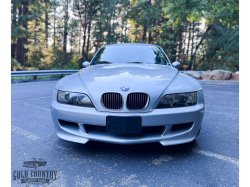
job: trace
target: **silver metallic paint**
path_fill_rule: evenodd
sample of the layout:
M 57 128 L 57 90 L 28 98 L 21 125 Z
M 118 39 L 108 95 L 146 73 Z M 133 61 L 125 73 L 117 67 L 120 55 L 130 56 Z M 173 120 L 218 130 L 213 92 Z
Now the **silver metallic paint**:
M 134 92 L 142 92 L 150 94 L 150 102 L 148 106 L 145 110 L 140 111 L 145 112 L 152 111 L 158 103 L 162 96 L 166 94 L 173 93 L 191 92 L 194 91 L 201 90 L 202 88 L 199 82 L 193 78 L 179 73 L 177 70 L 169 66 L 163 65 L 135 64 L 114 64 L 110 65 L 95 65 L 85 68 L 81 70 L 77 73 L 66 77 L 60 80 L 56 85 L 55 89 L 75 92 L 84 93 L 88 95 L 98 111 L 110 111 L 105 109 L 100 102 L 100 95 L 106 92 L 117 92 L 122 94 L 125 99 L 129 93 Z M 120 87 L 122 85 L 128 85 L 131 89 L 127 92 L 121 92 Z M 124 106 L 121 112 L 130 112 Z
M 193 106 L 167 109 L 156 109 L 151 112 L 143 113 L 112 113 L 113 116 L 136 116 L 140 115 L 142 118 L 142 126 L 166 126 L 168 130 L 161 135 L 153 135 L 140 138 L 132 138 L 118 137 L 114 135 L 101 133 L 96 133 L 88 134 L 79 128 L 79 130 L 71 129 L 65 129 L 58 123 L 58 119 L 66 120 L 77 123 L 80 125 L 84 124 L 106 126 L 106 116 L 111 114 L 108 112 L 100 112 L 95 109 L 91 108 L 82 108 L 76 107 L 69 105 L 62 105 L 56 102 L 55 98 L 57 90 L 54 90 L 52 97 L 51 110 L 53 120 L 58 136 L 63 139 L 75 142 L 85 143 L 91 140 L 98 141 L 113 143 L 124 144 L 132 144 L 141 143 L 158 142 L 164 145 L 171 145 L 185 143 L 189 142 L 194 140 L 201 126 L 202 121 L 204 113 L 204 103 L 202 98 L 200 96 L 198 104 Z M 192 128 L 184 132 L 176 133 L 171 133 L 170 128 L 171 130 L 172 125 L 182 123 L 187 123 L 192 121 L 194 124 Z M 199 95 L 203 95 L 201 92 Z
M 193 78 L 180 73 L 173 66 L 149 64 L 104 64 L 102 65 L 94 65 L 80 70 L 78 73 L 65 77 L 58 82 L 52 95 L 51 108 L 52 117 L 58 136 L 63 139 L 75 142 L 85 143 L 90 140 L 114 143 L 125 144 L 158 142 L 164 145 L 170 145 L 184 143 L 194 140 L 201 126 L 205 108 L 202 88 L 199 82 Z M 166 128 L 163 134 L 159 136 L 154 135 L 138 138 L 119 137 L 108 133 L 92 133 L 88 134 L 84 131 L 83 124 L 106 126 L 106 115 L 121 116 L 142 116 L 142 126 L 165 126 Z M 114 111 L 106 109 L 102 106 L 100 99 L 101 95 L 106 92 L 117 92 L 122 94 L 125 99 L 129 93 L 136 92 L 143 92 L 150 95 L 150 102 L 145 110 L 130 111 L 125 107 L 119 111 Z M 198 104 L 193 106 L 176 108 L 158 109 L 154 109 L 163 96 L 167 94 L 190 92 L 198 91 Z M 59 104 L 56 99 L 57 90 L 84 93 L 88 95 L 96 108 L 85 108 Z M 193 121 L 193 126 L 187 131 L 179 133 L 174 133 L 170 130 L 172 125 L 182 123 L 188 123 Z M 58 124 L 58 119 L 74 122 L 79 124 L 79 130 L 71 129 L 66 129 Z M 126 92 L 122 92 L 120 88 L 124 85 L 129 86 L 130 90 Z M 126 100 L 124 100 L 123 106 L 126 106 Z

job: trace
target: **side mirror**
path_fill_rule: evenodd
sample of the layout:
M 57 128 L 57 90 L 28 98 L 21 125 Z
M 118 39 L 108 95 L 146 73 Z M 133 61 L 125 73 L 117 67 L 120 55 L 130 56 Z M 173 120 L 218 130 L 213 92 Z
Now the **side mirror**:
M 179 69 L 181 65 L 181 63 L 179 62 L 173 62 L 172 65 L 177 69 Z
M 82 64 L 83 68 L 85 68 L 89 66 L 91 64 L 87 61 L 84 61 Z

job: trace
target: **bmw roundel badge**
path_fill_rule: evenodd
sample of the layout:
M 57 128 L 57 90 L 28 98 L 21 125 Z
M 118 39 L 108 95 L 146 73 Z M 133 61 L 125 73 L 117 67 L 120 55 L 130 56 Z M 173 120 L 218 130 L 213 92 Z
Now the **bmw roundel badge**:
M 122 86 L 121 89 L 123 91 L 128 91 L 130 88 L 127 86 Z

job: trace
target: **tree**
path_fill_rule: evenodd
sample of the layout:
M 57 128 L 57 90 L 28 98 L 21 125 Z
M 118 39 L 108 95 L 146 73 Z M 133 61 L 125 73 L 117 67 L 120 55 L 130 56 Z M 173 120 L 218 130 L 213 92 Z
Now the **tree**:
M 69 12 L 68 8 L 69 10 L 69 0 L 65 0 L 63 7 L 64 15 L 64 21 L 63 19 L 64 23 L 63 38 L 63 52 L 65 57 L 67 57 L 67 48 L 68 32 L 68 25 L 69 15 L 68 10 Z
M 218 68 L 222 68 L 230 70 L 238 70 L 239 66 L 239 0 L 233 0 L 224 1 L 220 0 L 170 0 L 166 1 L 162 0 L 65 0 L 61 1 L 57 0 L 12 0 L 11 17 L 11 45 L 12 69 L 30 69 L 34 68 L 39 69 L 64 68 L 81 68 L 82 61 L 91 59 L 96 51 L 102 46 L 108 44 L 124 42 L 140 42 L 160 45 L 169 57 L 172 62 L 177 61 L 181 61 L 183 65 L 182 69 L 204 70 Z

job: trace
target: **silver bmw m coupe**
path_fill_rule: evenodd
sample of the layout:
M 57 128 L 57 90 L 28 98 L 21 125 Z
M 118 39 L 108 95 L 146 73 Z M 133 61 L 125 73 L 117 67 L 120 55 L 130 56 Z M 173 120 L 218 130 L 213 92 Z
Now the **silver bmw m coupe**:
M 185 75 L 178 72 L 179 62 L 175 62 L 171 64 L 167 56 L 160 46 L 148 44 L 112 44 L 101 47 L 90 62 L 83 62 L 83 68 L 79 72 L 61 79 L 57 84 L 53 92 L 51 104 L 51 112 L 55 128 L 58 136 L 62 139 L 85 144 L 89 141 L 97 141 L 121 144 L 134 144 L 141 143 L 158 142 L 165 146 L 190 142 L 194 140 L 198 135 L 200 131 L 205 107 L 202 88 L 199 82 L 193 78 Z

